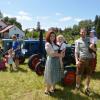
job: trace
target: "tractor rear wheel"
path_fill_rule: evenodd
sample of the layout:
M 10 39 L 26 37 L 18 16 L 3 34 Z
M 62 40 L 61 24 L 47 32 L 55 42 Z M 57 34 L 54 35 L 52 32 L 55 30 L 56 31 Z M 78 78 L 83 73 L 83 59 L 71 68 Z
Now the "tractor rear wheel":
M 31 70 L 35 71 L 35 67 L 38 62 L 40 62 L 40 56 L 37 54 L 32 55 L 29 59 L 28 64 L 28 65 Z
M 42 63 L 40 62 L 38 62 L 35 67 L 35 70 L 36 74 L 40 76 L 44 74 L 44 68 Z

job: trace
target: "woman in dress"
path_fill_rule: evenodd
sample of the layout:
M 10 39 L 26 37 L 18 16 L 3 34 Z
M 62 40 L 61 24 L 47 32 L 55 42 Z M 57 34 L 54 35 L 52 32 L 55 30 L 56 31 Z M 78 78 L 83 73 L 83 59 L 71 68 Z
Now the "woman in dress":
M 63 56 L 63 52 L 59 53 L 58 52 L 59 48 L 56 43 L 56 34 L 52 31 L 48 31 L 46 35 L 46 40 L 45 49 L 47 53 L 47 58 L 45 66 L 44 77 L 44 78 L 46 85 L 45 94 L 50 94 L 54 92 L 55 90 L 55 86 L 57 82 L 60 82 L 63 76 L 63 73 L 61 69 L 60 58 L 61 57 Z

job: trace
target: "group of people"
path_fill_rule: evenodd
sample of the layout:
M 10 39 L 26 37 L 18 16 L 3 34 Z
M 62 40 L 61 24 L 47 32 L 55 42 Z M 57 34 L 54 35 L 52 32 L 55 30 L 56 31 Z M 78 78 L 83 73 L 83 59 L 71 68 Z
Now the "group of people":
M 62 80 L 64 76 L 63 68 L 64 68 L 62 59 L 65 55 L 66 45 L 67 44 L 63 42 L 65 41 L 63 35 L 58 35 L 57 37 L 54 31 L 48 31 L 46 34 L 46 40 L 45 49 L 47 53 L 47 58 L 45 66 L 44 77 L 45 82 L 46 86 L 45 90 L 45 94 L 47 94 L 49 95 L 53 93 L 57 90 L 56 88 L 56 84 Z M 86 79 L 85 92 L 88 96 L 90 93 L 90 87 L 89 87 L 91 75 L 93 70 L 94 69 L 90 66 L 92 66 L 91 61 L 94 58 L 96 58 L 96 43 L 97 39 L 94 35 L 93 31 L 90 32 L 90 37 L 87 37 L 86 34 L 87 32 L 85 28 L 81 28 L 80 31 L 80 38 L 75 41 L 75 52 L 76 68 L 76 84 L 75 91 L 80 89 L 81 79 L 81 78 L 85 71 Z
M 51 30 L 46 33 L 46 39 L 45 48 L 47 55 L 46 63 L 45 65 L 44 78 L 46 86 L 45 90 L 45 94 L 49 95 L 53 93 L 57 90 L 56 88 L 56 84 L 61 81 L 64 77 L 64 69 L 63 62 L 62 60 L 65 55 L 65 52 L 67 44 L 66 45 L 64 37 L 65 36 L 61 35 L 56 36 L 56 33 L 52 30 Z M 88 96 L 90 93 L 90 87 L 89 87 L 92 71 L 93 73 L 93 68 L 91 63 L 91 59 L 96 59 L 96 49 L 97 36 L 96 38 L 93 31 L 94 30 L 90 31 L 90 37 L 87 37 L 86 34 L 87 32 L 85 28 L 81 28 L 80 31 L 80 38 L 75 41 L 75 51 L 76 69 L 76 85 L 75 90 L 79 91 L 78 90 L 80 89 L 81 79 L 81 78 L 85 71 L 86 79 L 85 92 Z M 18 69 L 19 65 L 19 59 L 20 49 L 20 45 L 17 39 L 16 35 L 15 35 L 11 38 L 13 39 L 12 48 L 8 50 L 8 56 L 7 54 L 8 61 L 7 61 L 10 66 L 10 69 L 12 72 L 13 68 L 13 63 L 15 63 L 15 68 Z M 1 60 L 1 55 L 0 57 Z M 0 53 L 1 54 L 1 50 Z
M 6 52 L 6 53 L 2 51 L 3 52 L 0 52 L 1 57 L 0 58 L 2 57 L 3 59 L 1 60 L 5 60 L 6 58 L 6 63 L 9 64 L 10 70 L 11 71 L 17 71 L 19 67 L 19 59 L 20 49 L 20 45 L 18 41 L 17 42 L 17 38 L 16 35 L 13 35 L 12 38 L 13 42 L 12 43 L 12 47 L 7 51 Z M 1 46 L 0 48 L 1 50 Z

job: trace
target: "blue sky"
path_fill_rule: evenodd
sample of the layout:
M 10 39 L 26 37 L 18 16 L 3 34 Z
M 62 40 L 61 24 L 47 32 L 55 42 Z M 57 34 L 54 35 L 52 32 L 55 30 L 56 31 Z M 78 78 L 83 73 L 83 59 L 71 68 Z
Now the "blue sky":
M 30 28 L 34 27 L 35 28 L 38 21 L 40 22 L 41 26 L 41 28 L 47 29 L 51 27 L 56 27 L 64 29 L 66 27 L 71 27 L 75 24 L 79 24 L 77 23 L 82 20 L 89 19 L 94 20 L 96 15 L 100 15 L 100 0 L 0 0 L 0 9 L 4 16 L 12 17 L 16 17 L 18 22 L 19 21 L 22 25 L 23 29 Z

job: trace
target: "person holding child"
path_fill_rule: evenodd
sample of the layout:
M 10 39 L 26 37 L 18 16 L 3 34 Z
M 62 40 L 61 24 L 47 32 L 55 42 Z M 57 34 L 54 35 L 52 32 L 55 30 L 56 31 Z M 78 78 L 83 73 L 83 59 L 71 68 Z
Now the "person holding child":
M 92 46 L 91 46 L 90 42 L 90 38 L 86 37 L 86 34 L 87 32 L 85 28 L 81 28 L 80 31 L 80 38 L 75 41 L 75 53 L 76 67 L 76 84 L 75 93 L 80 90 L 81 82 L 81 78 L 83 75 L 85 71 L 86 78 L 85 91 L 86 95 L 88 95 L 89 96 L 91 91 L 90 90 L 90 83 L 92 71 L 92 68 L 90 63 L 92 58 L 92 54 L 89 52 L 89 48 L 91 48 L 93 51 L 94 47 Z
M 46 36 L 46 40 L 45 49 L 47 53 L 47 58 L 45 66 L 44 77 L 44 78 L 46 85 L 45 94 L 48 94 L 49 95 L 55 92 L 56 88 L 56 86 L 55 88 L 56 83 L 60 82 L 62 78 L 64 73 L 62 72 L 61 67 L 60 58 L 63 57 L 64 54 L 62 53 L 64 52 L 58 53 L 59 47 L 56 42 L 56 35 L 54 31 L 51 30 L 47 32 Z

